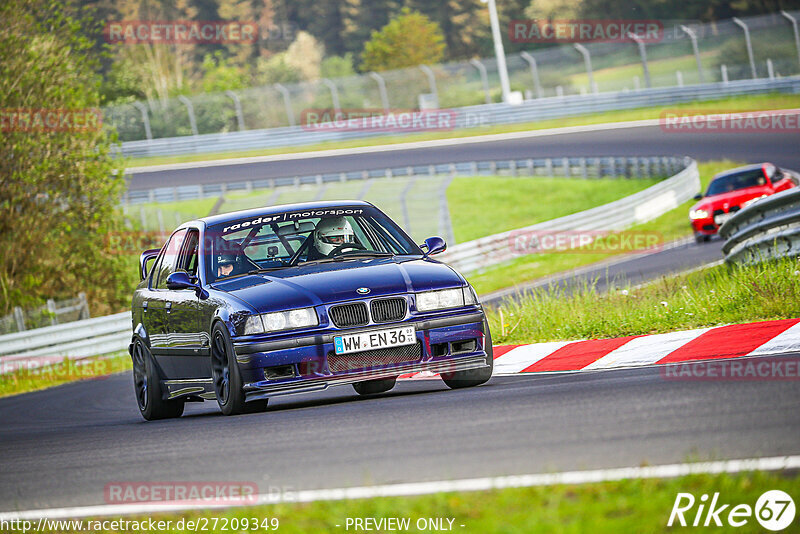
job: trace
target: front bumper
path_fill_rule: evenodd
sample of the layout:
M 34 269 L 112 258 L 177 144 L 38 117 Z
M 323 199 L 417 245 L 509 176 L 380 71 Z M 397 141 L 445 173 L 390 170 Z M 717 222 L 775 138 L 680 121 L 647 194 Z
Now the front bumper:
M 357 383 L 369 380 L 396 377 L 400 375 L 426 371 L 437 373 L 460 371 L 481 368 L 488 365 L 484 342 L 484 314 L 481 310 L 423 320 L 408 320 L 402 322 L 326 332 L 321 334 L 267 341 L 234 342 L 234 347 L 244 383 L 243 387 L 248 401 L 266 398 L 273 396 L 324 390 L 331 386 Z M 328 355 L 334 352 L 333 339 L 337 335 L 414 325 L 421 355 L 413 360 L 332 372 L 328 364 Z M 275 369 L 287 371 L 292 375 L 278 378 L 266 379 L 265 371 Z M 465 351 L 463 343 L 475 340 L 475 344 Z

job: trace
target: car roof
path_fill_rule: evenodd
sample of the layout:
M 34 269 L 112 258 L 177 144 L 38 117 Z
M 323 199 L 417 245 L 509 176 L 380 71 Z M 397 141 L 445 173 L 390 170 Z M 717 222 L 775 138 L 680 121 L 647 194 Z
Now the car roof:
M 245 218 L 276 214 L 295 211 L 307 211 L 319 209 L 345 207 L 374 207 L 371 203 L 360 200 L 341 200 L 337 201 L 321 201 L 289 204 L 268 206 L 246 210 L 243 210 L 205 217 L 190 222 L 192 223 L 197 222 L 203 223 L 208 226 L 237 220 Z
M 766 165 L 774 165 L 765 161 L 764 163 L 753 164 L 740 167 L 733 169 L 727 170 L 717 174 L 712 178 L 712 181 L 717 179 L 755 170 L 761 170 Z

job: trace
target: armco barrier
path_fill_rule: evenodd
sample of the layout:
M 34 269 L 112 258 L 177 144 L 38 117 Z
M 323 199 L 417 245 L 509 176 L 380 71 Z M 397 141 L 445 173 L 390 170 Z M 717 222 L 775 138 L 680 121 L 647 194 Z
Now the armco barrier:
M 64 359 L 78 359 L 125 350 L 130 342 L 131 330 L 131 315 L 129 311 L 117 314 L 0 336 L 0 374 L 24 364 L 27 369 L 55 363 Z
M 728 263 L 750 263 L 772 258 L 800 256 L 800 186 L 762 199 L 739 211 L 723 224 L 719 231 L 722 238 L 726 239 L 723 249 Z
M 467 273 L 502 263 L 512 259 L 517 256 L 510 243 L 514 235 L 526 232 L 557 231 L 606 231 L 621 230 L 634 224 L 649 221 L 677 207 L 694 196 L 700 189 L 700 183 L 697 163 L 689 158 L 683 158 L 680 172 L 668 179 L 640 192 L 610 203 L 567 216 L 533 225 L 525 228 L 504 232 L 453 246 L 440 256 L 441 261 L 449 264 L 459 271 Z
M 455 129 L 477 125 L 486 126 L 527 122 L 610 111 L 677 104 L 686 102 L 717 99 L 732 96 L 775 92 L 800 94 L 800 76 L 776 79 L 761 79 L 701 84 L 682 87 L 644 89 L 636 91 L 553 97 L 527 101 L 517 106 L 502 103 L 471 106 L 453 109 Z M 299 126 L 197 135 L 124 142 L 121 146 L 121 156 L 137 157 L 191 154 L 200 154 L 294 146 L 391 135 L 386 132 L 341 130 L 310 131 Z

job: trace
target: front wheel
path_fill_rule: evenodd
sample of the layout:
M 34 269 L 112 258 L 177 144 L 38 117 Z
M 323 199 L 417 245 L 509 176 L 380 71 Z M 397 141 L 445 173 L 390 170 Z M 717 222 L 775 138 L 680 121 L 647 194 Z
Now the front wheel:
M 484 349 L 487 355 L 487 359 L 488 367 L 448 373 L 442 373 L 441 376 L 444 382 L 449 388 L 454 389 L 478 386 L 486 382 L 491 378 L 493 370 L 493 350 L 490 330 L 489 329 L 488 322 L 484 319 L 484 330 L 485 334 L 484 341 Z
M 242 379 L 231 340 L 227 330 L 222 323 L 217 322 L 212 330 L 211 357 L 212 376 L 217 400 L 223 415 L 236 415 L 263 411 L 267 409 L 268 399 L 246 402 Z
M 155 363 L 147 348 L 141 340 L 137 338 L 134 342 L 132 351 L 133 377 L 134 390 L 141 415 L 148 421 L 154 420 L 180 417 L 184 410 L 184 400 L 164 400 L 160 380 Z

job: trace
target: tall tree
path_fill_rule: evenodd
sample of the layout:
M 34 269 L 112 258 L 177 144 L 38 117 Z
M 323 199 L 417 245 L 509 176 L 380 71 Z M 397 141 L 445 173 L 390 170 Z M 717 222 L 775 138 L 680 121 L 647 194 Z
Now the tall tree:
M 414 12 L 404 7 L 401 13 L 380 30 L 373 32 L 369 41 L 365 44 L 362 58 L 361 71 L 396 69 L 423 64 L 440 62 L 444 55 L 445 46 L 444 37 L 437 23 L 432 21 L 426 16 L 418 12 Z

